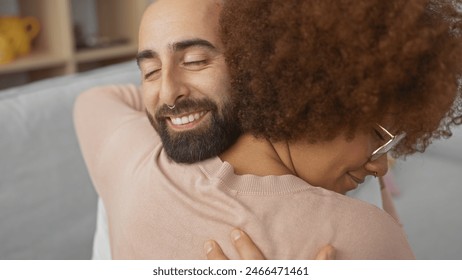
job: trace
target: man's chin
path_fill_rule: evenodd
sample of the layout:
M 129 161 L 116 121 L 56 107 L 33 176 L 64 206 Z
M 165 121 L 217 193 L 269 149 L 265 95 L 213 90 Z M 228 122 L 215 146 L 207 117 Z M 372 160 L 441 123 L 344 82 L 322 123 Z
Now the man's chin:
M 226 130 L 214 128 L 212 129 L 213 126 L 205 130 L 200 128 L 200 131 L 191 130 L 179 132 L 175 132 L 175 136 L 172 136 L 168 133 L 159 133 L 165 150 L 168 156 L 174 161 L 180 163 L 192 163 L 202 161 L 216 156 L 230 147 L 236 140 L 239 134 L 236 130 Z
M 230 105 L 225 106 L 220 115 L 214 106 L 210 105 L 202 108 L 213 108 L 208 110 L 207 117 L 196 125 L 191 125 L 190 129 L 175 130 L 171 126 L 170 120 L 160 117 L 155 120 L 150 113 L 146 111 L 149 120 L 161 138 L 165 150 L 168 156 L 174 161 L 180 163 L 192 163 L 208 159 L 219 155 L 235 143 L 240 134 L 240 127 L 237 123 L 236 118 Z

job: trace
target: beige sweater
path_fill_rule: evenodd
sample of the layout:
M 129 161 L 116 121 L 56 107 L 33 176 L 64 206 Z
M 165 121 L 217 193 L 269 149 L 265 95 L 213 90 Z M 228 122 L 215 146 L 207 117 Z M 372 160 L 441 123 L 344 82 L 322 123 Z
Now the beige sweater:
M 338 259 L 410 259 L 414 257 L 401 227 L 392 217 L 374 206 L 321 188 L 311 186 L 297 177 L 289 175 L 273 176 L 235 175 L 232 166 L 216 157 L 193 165 L 176 164 L 166 156 L 159 138 L 146 118 L 138 89 L 132 85 L 102 87 L 90 90 L 79 97 L 75 109 L 75 123 L 81 148 L 93 182 L 107 210 L 112 256 L 116 259 L 205 259 L 203 245 L 206 240 L 213 239 L 218 241 L 230 258 L 239 258 L 228 239 L 231 228 L 238 227 L 248 232 L 268 259 L 312 259 L 318 249 L 325 244 L 332 244 L 336 249 Z

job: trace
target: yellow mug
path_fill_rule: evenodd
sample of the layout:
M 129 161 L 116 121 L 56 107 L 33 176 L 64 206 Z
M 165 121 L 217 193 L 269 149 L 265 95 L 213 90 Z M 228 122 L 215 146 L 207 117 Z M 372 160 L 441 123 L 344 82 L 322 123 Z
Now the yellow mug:
M 0 64 L 5 64 L 10 62 L 15 59 L 15 54 L 12 46 L 9 41 L 7 37 L 0 34 Z
M 40 30 L 40 25 L 38 20 L 34 17 L 29 16 L 25 17 L 5 16 L 7 17 L 0 17 L 0 36 L 7 39 L 10 43 L 10 44 L 15 56 L 25 55 L 29 53 L 31 48 L 31 43 L 33 39 L 37 36 Z

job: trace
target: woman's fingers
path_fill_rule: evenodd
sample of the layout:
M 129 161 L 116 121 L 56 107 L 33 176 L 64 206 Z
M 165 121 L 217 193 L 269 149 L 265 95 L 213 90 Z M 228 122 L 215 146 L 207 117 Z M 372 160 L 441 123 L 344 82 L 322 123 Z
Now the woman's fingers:
M 234 229 L 231 233 L 231 238 L 234 245 L 239 255 L 241 260 L 261 260 L 265 259 L 261 252 L 254 243 L 249 236 L 242 231 L 238 229 Z M 227 256 L 223 252 L 219 244 L 211 239 L 204 244 L 204 248 L 206 252 L 207 258 L 209 260 L 228 260 Z
M 264 260 L 265 258 L 262 253 L 252 240 L 246 233 L 239 229 L 234 229 L 231 233 L 231 238 L 233 243 L 239 255 L 241 260 Z M 210 240 L 204 244 L 204 248 L 206 252 L 207 258 L 209 260 L 226 260 L 228 259 L 217 242 Z M 334 260 L 336 256 L 336 252 L 334 247 L 330 245 L 326 245 L 320 249 L 316 255 L 315 260 Z
M 265 258 L 261 252 L 255 244 L 248 235 L 241 230 L 235 228 L 231 233 L 231 237 L 234 245 L 240 256 L 241 260 L 264 260 Z
M 317 255 L 316 254 L 315 260 L 335 260 L 336 254 L 336 252 L 333 246 L 329 245 L 327 245 L 320 249 L 320 250 Z
M 223 252 L 220 246 L 215 241 L 211 240 L 209 240 L 204 244 L 204 248 L 206 252 L 207 258 L 209 260 L 229 260 Z

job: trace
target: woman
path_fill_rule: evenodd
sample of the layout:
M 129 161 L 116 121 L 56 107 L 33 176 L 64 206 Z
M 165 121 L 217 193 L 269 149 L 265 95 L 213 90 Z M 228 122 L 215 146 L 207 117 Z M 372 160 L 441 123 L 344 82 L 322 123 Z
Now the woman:
M 226 1 L 221 19 L 222 35 L 227 51 L 226 55 L 236 93 L 235 100 L 239 109 L 239 120 L 246 134 L 221 158 L 231 163 L 237 174 L 256 174 L 262 176 L 291 174 L 301 178 L 312 186 L 319 186 L 342 194 L 357 187 L 368 176 L 383 176 L 387 170 L 387 151 L 397 157 L 424 151 L 434 139 L 451 137 L 451 127 L 462 124 L 462 105 L 461 92 L 462 60 L 461 15 L 453 1 L 401 0 L 386 1 L 376 0 L 312 1 L 284 0 L 252 1 Z M 217 244 L 213 243 L 209 258 L 225 258 Z

